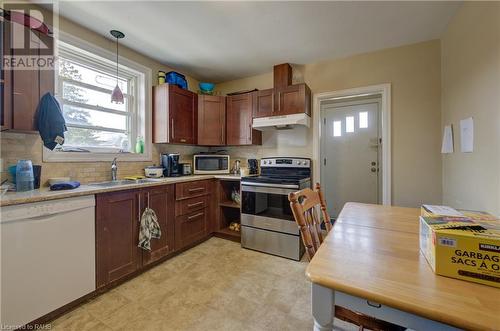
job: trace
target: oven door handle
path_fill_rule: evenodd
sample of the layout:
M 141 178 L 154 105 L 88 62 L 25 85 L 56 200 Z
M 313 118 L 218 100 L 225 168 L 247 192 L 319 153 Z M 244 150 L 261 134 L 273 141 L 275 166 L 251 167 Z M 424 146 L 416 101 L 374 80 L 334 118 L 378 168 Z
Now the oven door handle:
M 272 184 L 264 183 L 250 182 L 242 181 L 241 184 L 242 185 L 257 187 L 257 186 L 262 187 L 282 188 L 296 189 L 297 191 L 299 188 L 299 186 L 295 184 Z
M 274 187 L 262 186 L 253 186 L 245 185 L 242 181 L 242 192 L 253 192 L 258 193 L 283 195 L 288 196 L 289 193 L 295 192 L 299 189 L 297 187 L 293 188 L 280 187 L 272 186 Z

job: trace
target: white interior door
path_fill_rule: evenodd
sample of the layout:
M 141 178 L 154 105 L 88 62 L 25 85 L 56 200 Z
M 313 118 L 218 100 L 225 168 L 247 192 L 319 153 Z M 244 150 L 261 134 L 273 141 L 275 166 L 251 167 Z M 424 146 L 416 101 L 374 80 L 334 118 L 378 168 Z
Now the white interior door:
M 322 105 L 321 110 L 322 121 L 321 142 L 321 185 L 324 192 L 330 215 L 336 218 L 346 202 L 381 203 L 381 167 L 379 154 L 380 140 L 380 100 L 374 99 L 366 100 Z

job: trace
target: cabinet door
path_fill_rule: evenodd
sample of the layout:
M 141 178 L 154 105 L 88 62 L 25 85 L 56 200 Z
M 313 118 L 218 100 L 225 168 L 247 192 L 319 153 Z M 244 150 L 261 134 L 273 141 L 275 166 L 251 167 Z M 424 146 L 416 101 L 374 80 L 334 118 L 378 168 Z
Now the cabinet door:
M 12 107 L 13 111 L 12 116 L 12 129 L 22 131 L 34 131 L 34 117 L 40 96 L 39 91 L 39 70 L 32 69 L 28 70 L 12 70 Z M 19 50 L 15 49 L 12 50 L 13 55 L 27 55 L 31 57 L 34 57 L 38 55 L 38 48 L 35 47 L 40 44 L 34 39 L 34 34 L 30 33 L 31 38 L 30 43 L 31 46 L 28 52 L 24 49 Z
M 43 70 L 40 70 L 39 75 L 39 98 L 43 97 L 46 93 L 50 93 L 55 94 L 55 70 L 47 68 Z M 39 37 L 42 42 L 50 49 L 54 50 L 54 41 L 53 37 L 49 36 L 39 33 Z
M 227 97 L 226 116 L 227 130 L 226 141 L 227 145 L 242 145 L 261 144 L 261 132 L 253 129 L 252 128 L 253 95 L 252 93 L 251 93 L 244 94 Z
M 189 245 L 195 242 L 204 238 L 207 234 L 208 229 L 207 224 L 208 209 L 202 209 L 185 215 L 176 217 L 175 232 L 175 246 L 176 250 L 184 248 Z
M 11 50 L 10 41 L 10 28 L 9 24 L 5 21 L 0 21 L 0 35 L 3 36 L 3 41 L 0 46 L 1 50 L 0 56 L 2 60 L 0 66 L 2 68 L 1 72 L 0 95 L 1 100 L 0 103 L 0 126 L 1 130 L 6 130 L 12 128 L 11 118 L 12 112 L 12 70 L 4 70 L 3 65 L 3 56 L 8 54 L 7 50 Z
M 143 265 L 146 265 L 164 257 L 174 250 L 174 226 L 175 222 L 174 209 L 174 185 L 169 185 L 165 186 L 161 186 L 145 189 L 142 194 L 143 211 L 147 205 L 155 212 L 161 231 L 161 238 L 151 240 L 151 252 L 142 249 Z
M 174 85 L 169 85 L 169 111 L 170 133 L 170 143 L 196 144 L 197 130 L 197 104 L 197 98 L 195 93 L 180 88 Z
M 268 90 L 255 91 L 253 95 L 254 96 L 253 105 L 253 118 L 264 117 L 272 116 L 274 110 L 273 106 L 274 102 L 274 89 L 266 89 Z
M 198 145 L 217 146 L 225 145 L 226 120 L 225 119 L 226 114 L 225 97 L 221 96 L 198 95 Z
M 132 273 L 138 269 L 141 263 L 139 254 L 138 241 L 138 236 L 140 205 L 140 190 L 131 190 L 129 191 L 124 191 L 100 194 L 96 195 L 96 265 L 97 269 L 96 280 L 96 285 L 98 288 Z
M 305 84 L 297 84 L 282 88 L 276 91 L 277 96 L 276 97 L 277 101 L 275 104 L 275 111 L 280 115 L 303 113 L 306 113 L 310 115 L 310 102 L 311 95 L 309 87 Z

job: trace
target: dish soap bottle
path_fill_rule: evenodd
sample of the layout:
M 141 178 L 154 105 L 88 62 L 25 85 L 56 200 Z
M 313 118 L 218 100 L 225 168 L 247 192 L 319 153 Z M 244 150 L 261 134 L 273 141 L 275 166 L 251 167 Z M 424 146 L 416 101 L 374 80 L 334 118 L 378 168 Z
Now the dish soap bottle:
M 143 154 L 144 152 L 144 140 L 142 136 L 139 136 L 137 139 L 135 148 L 135 152 L 139 154 Z

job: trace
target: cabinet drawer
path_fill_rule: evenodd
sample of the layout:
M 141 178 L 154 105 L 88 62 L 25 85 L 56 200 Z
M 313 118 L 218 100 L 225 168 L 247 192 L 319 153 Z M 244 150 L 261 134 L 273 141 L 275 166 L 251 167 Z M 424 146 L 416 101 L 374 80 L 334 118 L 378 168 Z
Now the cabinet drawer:
M 191 198 L 179 201 L 176 204 L 175 213 L 176 211 L 176 216 L 178 216 L 190 213 L 194 211 L 203 209 L 209 206 L 209 197 L 207 196 L 201 196 L 199 197 Z
M 185 215 L 176 217 L 175 232 L 175 237 L 176 249 L 181 249 L 192 243 L 205 237 L 207 232 L 207 216 L 208 214 L 207 209 L 202 209 Z
M 203 181 L 196 181 L 181 183 L 176 184 L 176 199 L 179 200 L 188 198 L 193 197 L 205 195 L 209 192 L 209 183 L 208 179 Z

